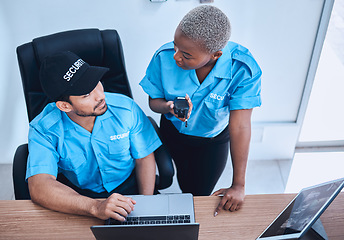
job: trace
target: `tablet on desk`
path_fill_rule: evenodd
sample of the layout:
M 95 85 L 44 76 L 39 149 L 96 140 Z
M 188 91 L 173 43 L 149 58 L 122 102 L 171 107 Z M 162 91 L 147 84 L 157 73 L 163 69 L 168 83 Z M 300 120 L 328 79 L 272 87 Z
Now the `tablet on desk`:
M 292 239 L 297 239 L 302 238 L 311 227 L 344 187 L 344 178 L 343 178 L 302 189 L 298 194 L 277 217 L 264 231 L 256 240 L 269 240 Z M 327 238 L 318 238 L 322 240 Z

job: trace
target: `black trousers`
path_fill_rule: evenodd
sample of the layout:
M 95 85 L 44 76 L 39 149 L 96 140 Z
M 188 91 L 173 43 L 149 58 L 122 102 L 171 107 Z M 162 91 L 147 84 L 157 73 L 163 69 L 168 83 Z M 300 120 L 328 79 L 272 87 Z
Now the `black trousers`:
M 70 187 L 80 194 L 91 198 L 108 198 L 111 194 L 116 193 L 118 193 L 124 195 L 135 195 L 139 194 L 137 182 L 136 177 L 135 169 L 134 169 L 129 177 L 120 185 L 110 192 L 105 191 L 105 192 L 98 193 L 87 189 L 81 189 L 71 183 L 64 175 L 60 174 L 58 176 L 58 180 Z
M 176 165 L 178 183 L 183 193 L 191 193 L 196 196 L 205 196 L 210 195 L 213 190 L 225 167 L 228 158 L 229 148 L 229 134 L 228 125 L 218 136 L 211 138 L 207 138 L 191 136 L 179 133 L 172 123 L 163 116 L 162 114 L 160 124 L 161 139 L 168 149 Z

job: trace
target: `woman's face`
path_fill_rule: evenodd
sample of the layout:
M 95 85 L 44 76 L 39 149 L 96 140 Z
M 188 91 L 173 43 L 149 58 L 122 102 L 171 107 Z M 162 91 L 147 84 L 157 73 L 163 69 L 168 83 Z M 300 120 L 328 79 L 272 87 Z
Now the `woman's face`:
M 217 60 L 213 58 L 213 54 L 209 53 L 202 48 L 201 43 L 194 42 L 183 34 L 178 27 L 175 32 L 174 39 L 174 51 L 175 49 L 174 59 L 179 67 L 185 70 L 198 69 L 213 63 Z

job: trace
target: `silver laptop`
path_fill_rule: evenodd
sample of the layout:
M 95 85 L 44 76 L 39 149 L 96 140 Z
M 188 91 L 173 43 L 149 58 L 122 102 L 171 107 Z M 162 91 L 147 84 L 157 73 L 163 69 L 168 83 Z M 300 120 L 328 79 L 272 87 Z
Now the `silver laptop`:
M 344 178 L 334 180 L 310 187 L 302 189 L 299 193 L 277 217 L 264 231 L 256 240 L 269 240 L 292 239 L 296 239 L 309 240 L 328 239 L 324 228 L 323 227 L 319 218 L 321 214 L 322 214 L 344 187 Z
M 120 222 L 113 219 L 106 220 L 105 225 L 94 226 L 90 227 L 97 240 L 116 239 L 122 239 L 129 240 L 133 239 L 148 240 L 162 239 L 166 240 L 173 239 L 194 240 L 198 240 L 199 225 L 195 220 L 193 198 L 192 194 L 161 194 L 157 195 L 134 195 L 129 197 L 133 198 L 136 202 L 135 208 L 128 216 L 125 222 Z

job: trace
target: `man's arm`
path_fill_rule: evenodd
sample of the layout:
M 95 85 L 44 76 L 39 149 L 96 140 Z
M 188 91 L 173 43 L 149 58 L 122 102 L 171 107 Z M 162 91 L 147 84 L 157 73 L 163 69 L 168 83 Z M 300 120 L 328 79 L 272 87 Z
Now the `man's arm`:
M 147 195 L 151 195 L 154 193 L 155 183 L 156 166 L 154 154 L 153 152 L 145 157 L 140 159 L 136 159 L 136 172 L 139 191 L 140 194 Z
M 215 216 L 222 209 L 233 211 L 239 210 L 243 203 L 245 195 L 245 181 L 246 169 L 248 157 L 251 134 L 251 119 L 252 109 L 247 109 L 243 110 L 235 110 L 231 111 L 230 116 L 229 130 L 230 136 L 230 149 L 233 168 L 233 180 L 231 188 L 221 189 L 217 191 L 212 195 L 223 195 L 223 197 L 215 211 Z
M 81 195 L 69 187 L 57 181 L 55 176 L 47 174 L 38 174 L 28 178 L 29 189 L 32 201 L 42 206 L 56 211 L 73 214 L 81 215 L 92 216 L 105 220 L 111 217 L 120 221 L 124 221 L 126 216 L 132 211 L 136 202 L 130 198 L 117 194 L 113 194 L 108 198 L 104 200 L 93 199 Z

